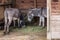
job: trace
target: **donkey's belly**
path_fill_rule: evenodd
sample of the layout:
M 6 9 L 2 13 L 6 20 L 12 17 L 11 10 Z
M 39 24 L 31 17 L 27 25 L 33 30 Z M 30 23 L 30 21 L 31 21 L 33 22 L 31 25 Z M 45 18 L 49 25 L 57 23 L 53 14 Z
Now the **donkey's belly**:
M 14 17 L 13 16 L 13 20 L 18 20 L 20 18 Z

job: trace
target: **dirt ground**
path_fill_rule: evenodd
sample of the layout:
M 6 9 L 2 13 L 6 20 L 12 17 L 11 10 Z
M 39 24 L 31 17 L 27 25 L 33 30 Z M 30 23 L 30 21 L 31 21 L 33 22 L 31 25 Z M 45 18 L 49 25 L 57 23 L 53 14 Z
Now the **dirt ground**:
M 17 31 L 13 30 L 15 31 L 9 32 L 11 33 L 7 35 L 3 35 L 3 31 L 0 31 L 0 40 L 47 40 L 46 37 L 46 31 L 44 31 L 45 29 L 43 31 L 37 32 L 30 32 L 26 33 L 28 32 Z M 19 29 L 18 28 L 18 30 L 19 30 Z M 28 31 L 28 30 L 27 29 L 27 31 Z

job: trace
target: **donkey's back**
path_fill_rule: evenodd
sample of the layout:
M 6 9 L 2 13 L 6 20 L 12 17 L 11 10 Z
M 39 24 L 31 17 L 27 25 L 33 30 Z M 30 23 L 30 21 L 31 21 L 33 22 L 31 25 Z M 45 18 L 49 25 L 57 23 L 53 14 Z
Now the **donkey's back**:
M 6 8 L 5 11 L 5 15 L 9 17 L 18 17 L 19 15 L 19 9 L 13 8 Z

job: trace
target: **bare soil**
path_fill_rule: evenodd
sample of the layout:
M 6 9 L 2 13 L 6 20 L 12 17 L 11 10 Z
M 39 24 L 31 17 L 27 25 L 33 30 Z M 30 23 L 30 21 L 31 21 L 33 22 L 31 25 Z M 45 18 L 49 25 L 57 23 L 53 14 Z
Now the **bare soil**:
M 3 35 L 3 31 L 0 31 L 0 40 L 47 40 L 46 37 L 46 31 L 42 32 L 43 31 L 39 32 L 32 32 L 26 33 L 19 31 L 15 31 L 9 32 L 11 33 L 7 35 Z
M 14 32 L 16 33 L 12 33 L 8 35 L 4 35 L 6 36 L 1 35 L 0 40 L 46 40 L 46 36 L 43 34 L 44 35 L 40 35 L 40 33 L 33 33 L 29 34 L 19 33 L 21 32 L 18 33 Z

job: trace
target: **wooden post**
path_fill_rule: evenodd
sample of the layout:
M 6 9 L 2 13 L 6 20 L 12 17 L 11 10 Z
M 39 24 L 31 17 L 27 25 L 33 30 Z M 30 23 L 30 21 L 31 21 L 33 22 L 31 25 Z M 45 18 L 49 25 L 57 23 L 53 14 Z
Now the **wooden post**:
M 50 23 L 50 19 L 51 7 L 51 0 L 47 0 L 47 40 L 51 40 L 51 34 Z

